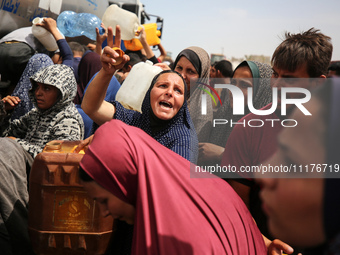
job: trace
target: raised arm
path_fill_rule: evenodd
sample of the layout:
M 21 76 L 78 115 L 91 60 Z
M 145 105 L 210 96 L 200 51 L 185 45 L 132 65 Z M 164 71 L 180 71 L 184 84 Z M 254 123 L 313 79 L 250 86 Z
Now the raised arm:
M 165 49 L 161 43 L 159 43 L 158 46 L 158 48 L 160 52 L 160 56 L 158 58 L 159 61 L 162 62 L 163 62 L 165 58 L 167 55 L 167 53 Z
M 106 91 L 109 85 L 111 79 L 115 72 L 123 67 L 126 62 L 130 60 L 128 55 L 123 55 L 122 63 L 116 64 L 119 59 L 119 54 L 111 47 L 120 47 L 121 38 L 119 25 L 118 27 L 117 25 L 116 30 L 115 42 L 113 43 L 113 34 L 111 26 L 108 29 L 108 46 L 105 47 L 103 53 L 101 57 L 102 68 L 93 80 L 88 86 L 87 90 L 84 96 L 81 107 L 88 116 L 96 123 L 100 125 L 112 119 L 115 113 L 115 109 L 114 105 L 104 100 L 105 99 Z
M 56 41 L 57 41 L 61 39 L 65 39 L 58 29 L 57 28 L 57 24 L 55 20 L 51 18 L 44 18 L 43 22 L 35 25 L 43 27 L 47 30 L 52 34 Z
M 154 57 L 155 56 L 153 52 L 147 42 L 145 30 L 146 29 L 142 26 L 139 30 L 138 32 L 140 33 L 140 37 L 139 39 L 143 47 L 143 48 L 145 51 L 147 58 L 148 59 L 150 59 Z
M 102 45 L 105 40 L 106 38 L 107 40 L 107 31 L 103 23 L 102 22 L 101 27 L 105 29 L 105 33 L 101 35 L 98 28 L 96 28 L 96 46 L 94 51 L 99 55 L 103 54 L 102 53 Z
M 62 64 L 66 65 L 70 67 L 73 67 L 73 53 L 66 40 L 59 30 L 58 31 L 56 20 L 55 20 L 51 18 L 44 18 L 43 22 L 36 25 L 43 27 L 51 33 L 55 39 L 57 43 L 58 47 L 60 51 L 60 55 L 62 59 Z M 57 58 L 57 63 L 59 63 L 59 61 Z

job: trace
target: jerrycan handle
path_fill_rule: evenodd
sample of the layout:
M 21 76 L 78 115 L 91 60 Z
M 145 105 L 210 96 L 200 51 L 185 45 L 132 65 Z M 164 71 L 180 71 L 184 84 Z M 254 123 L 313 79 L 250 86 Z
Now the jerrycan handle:
M 54 141 L 50 141 L 52 142 L 48 142 L 45 147 L 45 151 L 48 152 L 56 152 L 61 150 L 62 143 L 60 142 Z

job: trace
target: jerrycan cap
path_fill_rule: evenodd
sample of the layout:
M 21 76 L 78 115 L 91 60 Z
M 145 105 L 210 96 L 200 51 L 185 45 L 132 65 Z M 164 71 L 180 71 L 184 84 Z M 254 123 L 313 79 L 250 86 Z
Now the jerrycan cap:
M 123 55 L 125 54 L 123 50 L 122 50 L 118 47 L 113 47 L 112 49 L 116 51 L 119 55 L 119 57 L 115 59 L 117 61 L 112 65 L 118 65 L 122 63 L 123 61 Z M 107 53 L 106 56 L 110 57 L 109 53 L 108 55 Z
M 43 22 L 44 20 L 44 18 L 38 17 L 37 17 L 32 20 L 32 24 L 35 25 Z
M 146 60 L 145 63 L 151 66 L 153 66 L 153 62 L 149 60 Z

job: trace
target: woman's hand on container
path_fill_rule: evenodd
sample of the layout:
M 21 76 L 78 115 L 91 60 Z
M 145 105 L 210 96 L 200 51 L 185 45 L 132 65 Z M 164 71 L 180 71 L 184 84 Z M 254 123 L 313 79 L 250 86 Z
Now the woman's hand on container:
M 144 26 L 140 26 L 142 27 L 138 29 L 137 34 L 140 36 L 139 39 L 142 44 L 143 42 L 147 43 L 146 35 Z
M 42 23 L 38 23 L 37 26 L 40 26 L 44 28 L 50 32 L 54 37 L 56 41 L 63 39 L 63 36 L 57 28 L 57 21 L 52 18 L 44 18 Z
M 94 135 L 89 136 L 91 137 L 86 138 L 86 139 L 81 141 L 77 147 L 76 147 L 74 151 L 75 153 L 79 153 L 82 149 L 83 150 L 86 152 L 86 151 L 88 148 L 88 147 L 91 143 L 93 139 L 93 137 Z
M 108 73 L 112 74 L 117 70 L 122 69 L 126 62 L 130 60 L 129 56 L 125 54 L 121 56 L 119 53 L 121 41 L 121 31 L 119 26 L 117 24 L 116 29 L 116 33 L 114 42 L 113 40 L 113 31 L 111 27 L 108 27 L 108 39 L 107 37 L 108 46 L 105 47 L 101 56 L 101 60 L 103 69 Z M 112 49 L 114 48 L 118 49 L 116 50 Z
M 44 28 L 50 32 L 52 33 L 53 31 L 57 29 L 57 24 L 55 20 L 51 18 L 44 18 L 42 22 L 43 23 L 39 23 L 35 25 L 40 26 Z

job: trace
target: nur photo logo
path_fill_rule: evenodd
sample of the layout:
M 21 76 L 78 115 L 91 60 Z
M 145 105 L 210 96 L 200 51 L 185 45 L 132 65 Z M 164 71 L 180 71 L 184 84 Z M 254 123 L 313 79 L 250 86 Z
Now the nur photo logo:
M 270 107 L 266 107 L 266 109 L 257 109 L 254 105 L 254 99 L 256 91 L 253 87 L 241 88 L 232 84 L 226 84 L 221 82 L 215 81 L 213 86 L 199 81 L 196 81 L 194 89 L 198 89 L 202 91 L 200 102 L 189 102 L 192 103 L 200 103 L 201 115 L 214 114 L 207 112 L 208 103 L 213 104 L 217 107 L 228 106 L 234 116 L 243 116 L 249 113 L 253 113 L 256 116 L 266 116 L 271 115 L 275 112 L 281 118 L 273 119 L 274 118 L 266 119 L 252 119 L 246 123 L 238 123 L 237 124 L 251 127 L 262 127 L 266 122 L 270 122 L 273 128 L 275 122 L 280 122 L 282 126 L 293 127 L 298 124 L 295 120 L 282 118 L 282 116 L 287 116 L 292 108 L 297 108 L 305 115 L 312 115 L 304 105 L 306 103 L 311 99 L 311 93 L 307 88 L 312 87 L 313 79 L 292 79 L 287 78 L 279 81 L 272 79 L 272 83 L 277 85 L 271 88 L 271 102 Z M 224 125 L 228 124 L 232 126 L 237 123 L 231 119 L 213 118 L 213 128 L 217 125 Z M 226 95 L 223 99 L 219 96 L 223 93 Z M 258 84 L 261 82 L 259 78 L 256 82 Z M 218 105 L 216 98 L 217 98 L 220 104 Z M 225 101 L 229 99 L 229 104 Z M 211 101 L 207 99 L 210 97 Z M 219 90 L 220 94 L 216 91 Z

